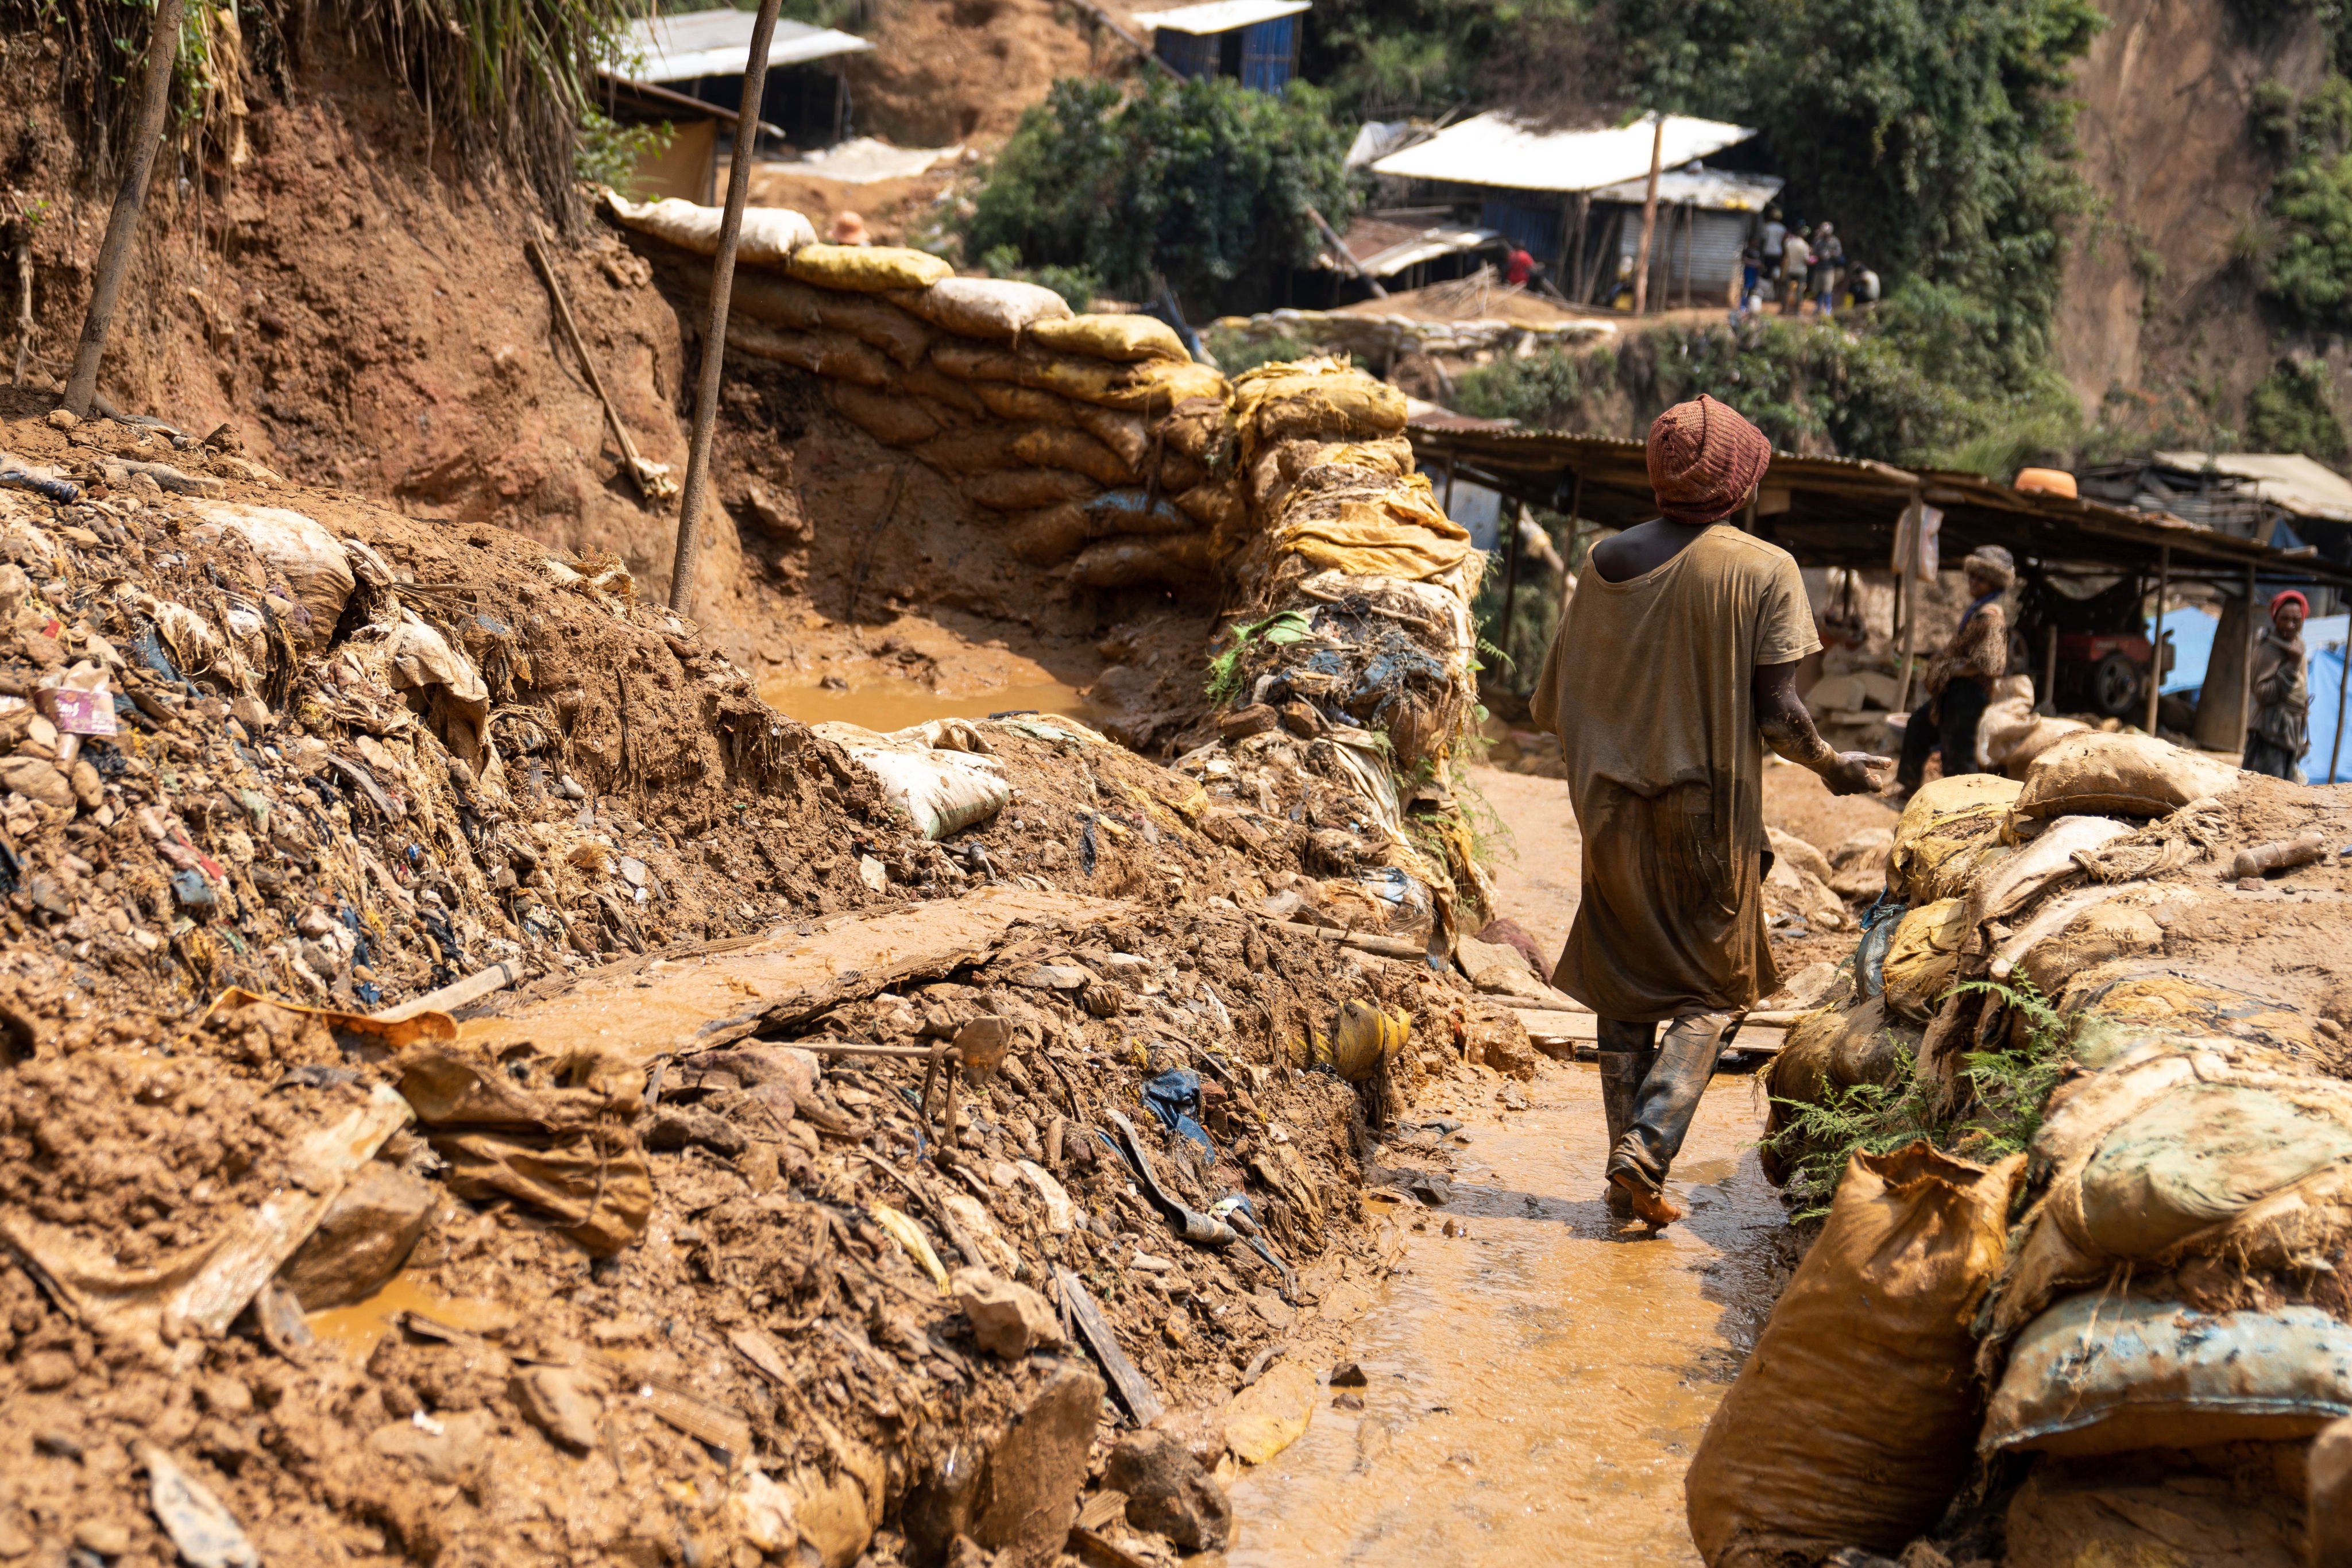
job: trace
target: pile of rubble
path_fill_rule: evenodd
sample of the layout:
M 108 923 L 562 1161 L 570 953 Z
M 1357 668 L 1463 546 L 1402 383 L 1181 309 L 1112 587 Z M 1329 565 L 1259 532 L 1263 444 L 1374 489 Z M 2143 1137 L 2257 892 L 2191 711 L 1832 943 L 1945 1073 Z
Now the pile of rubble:
M 913 772 L 770 711 L 689 625 L 635 601 L 625 573 L 483 528 L 458 534 L 289 482 L 237 457 L 231 431 L 196 441 L 136 425 L 19 420 L 5 429 L 16 488 L 0 489 L 15 641 L 1 836 L 10 873 L 0 1112 L 0 1561 L 84 1554 L 127 1564 L 584 1554 L 656 1563 L 1049 1561 L 1074 1541 L 1111 1560 L 1160 1562 L 1223 1541 L 1222 1469 L 1270 1457 L 1306 1426 L 1331 1333 L 1318 1302 L 1387 1267 L 1360 1192 L 1374 1135 L 1433 1076 L 1526 1060 L 1525 1032 L 1457 974 L 1259 913 L 1296 882 L 1321 829 L 1242 808 L 1068 721 L 1022 715 L 881 739 Z M 454 1016 L 419 994 L 488 970 L 522 987 Z M 987 801 L 952 824 L 928 790 L 950 755 Z

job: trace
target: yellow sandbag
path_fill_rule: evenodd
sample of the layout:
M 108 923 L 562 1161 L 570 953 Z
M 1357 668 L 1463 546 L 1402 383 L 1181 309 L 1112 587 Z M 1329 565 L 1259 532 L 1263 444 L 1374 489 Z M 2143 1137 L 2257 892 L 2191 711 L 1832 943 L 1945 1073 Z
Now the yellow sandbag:
M 1238 423 L 1253 445 L 1261 446 L 1286 439 L 1361 440 L 1389 436 L 1403 430 L 1406 416 L 1404 396 L 1399 390 L 1360 371 L 1327 361 L 1299 364 L 1276 363 L 1258 367 L 1237 378 L 1233 388 Z
M 1958 895 L 1965 889 L 1969 876 L 2007 852 L 2000 838 L 2000 828 L 2022 786 L 1994 774 L 1965 773 L 1937 780 L 1916 791 L 1898 821 L 1888 861 L 1891 886 L 1909 903 L 1916 905 Z
M 1226 388 L 1223 377 L 1210 366 L 1154 360 L 1125 364 L 1070 358 L 1042 359 L 1024 377 L 1028 384 L 1104 406 L 1150 414 L 1165 413 L 1181 402 L 1199 397 L 1222 397 Z
M 929 440 L 939 434 L 940 425 L 925 409 L 925 400 L 898 394 L 883 394 L 848 382 L 835 380 L 827 383 L 828 400 L 845 417 L 885 445 L 911 446 Z
M 1030 511 L 1014 520 L 1005 534 L 1008 550 L 1018 559 L 1034 565 L 1055 566 L 1076 555 L 1093 536 L 1093 526 L 1083 507 L 1075 502 L 1065 502 Z
M 2063 738 L 2033 759 L 2016 807 L 2021 815 L 2038 817 L 2076 814 L 2163 816 L 2200 798 L 2223 793 L 2238 785 L 2240 772 L 2225 762 L 2145 735 L 2093 731 Z
M 893 302 L 943 329 L 967 336 L 1008 342 L 1018 342 L 1024 331 L 1042 321 L 1066 320 L 1072 311 L 1061 295 L 1041 286 L 1010 279 L 947 278 L 926 289 L 898 291 L 891 296 Z
M 935 344 L 929 363 L 941 373 L 961 381 L 1019 383 L 1032 360 L 1013 350 L 982 342 L 947 338 Z
M 1317 505 L 1290 507 L 1271 534 L 1276 552 L 1295 554 L 1319 568 L 1336 568 L 1350 575 L 1383 575 L 1415 581 L 1438 576 L 1455 568 L 1474 551 L 1468 531 L 1446 517 L 1435 502 L 1425 476 L 1414 475 L 1374 500 L 1316 497 Z
M 1155 437 L 1167 449 L 1205 463 L 1223 454 L 1234 433 L 1233 413 L 1224 395 L 1187 397 L 1178 403 L 1152 426 Z
M 1846 1547 L 1893 1556 L 1935 1522 L 1969 1473 L 1981 1410 L 1971 1323 L 2001 1268 L 2010 1195 L 2025 1158 L 2021 1154 L 1989 1169 L 1942 1155 L 1923 1141 L 1886 1154 L 1856 1153 L 1839 1184 L 1828 1220 L 1780 1298 L 1741 1372 L 1710 1421 L 1685 1479 L 1691 1537 L 1709 1568 L 1820 1561 Z
M 1160 454 L 1157 468 L 1160 488 L 1170 493 L 1179 493 L 1203 482 L 1211 476 L 1209 467 L 1201 460 L 1181 453 L 1168 451 Z
M 773 328 L 754 321 L 730 317 L 727 332 L 729 347 L 754 356 L 782 362 L 831 378 L 878 389 L 891 384 L 891 367 L 880 353 L 846 332 L 826 329 L 801 332 Z
M 1153 450 L 1153 434 L 1145 418 L 1138 414 L 1086 404 L 1070 404 L 1077 426 L 1118 455 L 1132 471 L 1141 473 Z
M 803 330 L 824 328 L 843 331 L 883 351 L 902 366 L 913 366 L 925 356 L 936 334 L 925 323 L 876 297 L 816 289 L 792 279 L 747 272 L 738 275 L 730 302 L 730 318 L 736 312 L 775 326 Z
M 1968 934 L 1967 900 L 1952 897 L 1914 909 L 1899 922 L 1884 963 L 1885 997 L 1889 1011 L 1918 1023 L 1928 1020 L 1957 976 L 1960 949 Z
M 943 374 L 934 363 L 928 362 L 909 368 L 901 378 L 901 384 L 909 392 L 929 399 L 942 409 L 965 418 L 988 416 L 990 411 L 977 395 L 975 387 L 969 382 Z
M 1327 447 L 1318 460 L 1324 463 L 1366 468 L 1401 478 L 1411 475 L 1416 470 L 1410 441 L 1399 437 L 1370 441 L 1338 443 Z
M 794 252 L 785 268 L 793 278 L 824 288 L 864 292 L 905 289 L 924 289 L 953 276 L 953 268 L 942 258 L 907 247 L 840 246 L 819 243 L 805 246 Z
M 1236 535 L 1246 526 L 1247 510 L 1237 488 L 1230 481 L 1213 481 L 1201 484 L 1174 496 L 1175 505 L 1205 526 L 1223 534 Z
M 1013 454 L 1024 464 L 1040 468 L 1066 469 L 1085 474 L 1108 487 L 1132 483 L 1138 477 L 1134 469 L 1106 446 L 1080 429 L 1041 426 L 1024 433 L 1013 444 Z
M 1020 467 L 1023 462 L 1013 448 L 1026 431 L 1023 426 L 983 423 L 943 433 L 917 447 L 917 455 L 925 462 L 949 476 L 960 478 Z
M 1124 536 L 1099 541 L 1082 551 L 1072 566 L 1072 580 L 1084 587 L 1105 588 L 1159 585 L 1179 587 L 1207 581 L 1213 574 L 1214 542 L 1206 532 L 1157 536 Z
M 1171 327 L 1155 318 L 1138 315 L 1087 314 L 1061 320 L 1041 320 L 1028 327 L 1028 340 L 1047 350 L 1123 363 L 1156 359 L 1176 363 L 1192 363 L 1192 357 Z
M 1008 381 L 980 380 L 970 383 L 970 391 L 990 413 L 1000 418 L 1028 424 L 1070 426 L 1076 424 L 1076 405 L 1065 398 Z
M 1083 501 L 1097 494 L 1102 487 L 1087 476 L 1066 470 L 1033 468 L 1020 468 L 974 476 L 961 486 L 964 495 L 977 505 L 1002 511 L 1029 511 L 1067 502 Z

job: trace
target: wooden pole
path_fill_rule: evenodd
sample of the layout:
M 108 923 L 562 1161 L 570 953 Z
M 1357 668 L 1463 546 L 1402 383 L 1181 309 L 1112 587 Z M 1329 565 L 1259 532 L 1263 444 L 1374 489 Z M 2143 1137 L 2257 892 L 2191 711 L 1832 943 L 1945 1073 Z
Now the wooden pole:
M 2249 563 L 2245 579 L 2246 625 L 2244 647 L 2242 665 L 2240 700 L 2241 758 L 2242 763 L 2247 738 L 2251 733 L 2252 713 L 2252 667 L 2255 648 L 2259 640 L 2256 568 Z
M 96 395 L 98 377 L 163 132 L 182 26 L 183 0 L 158 0 L 147 50 L 140 112 L 97 262 L 93 289 L 74 363 L 61 406 L 77 416 L 87 416 Z
M 1683 209 L 1681 276 L 1681 303 L 1686 310 L 1691 302 L 1693 252 L 1696 209 L 1695 202 L 1685 203 Z
M 2336 781 L 2345 726 L 2345 707 L 2348 685 L 2352 685 L 2352 637 L 2339 644 L 2339 679 L 2337 718 L 2330 752 L 2330 759 L 2327 776 L 2319 783 L 2333 783 Z
M 1646 313 L 1648 283 L 1654 236 L 1663 151 L 1664 114 L 1656 112 L 1654 119 L 1654 142 L 1633 276 L 1633 314 L 1639 316 Z
M 710 451 L 722 374 L 734 264 L 748 189 L 753 139 L 743 132 L 759 121 L 768 57 L 781 0 L 761 0 L 744 73 L 742 98 L 731 154 L 730 180 L 717 250 L 712 261 L 709 308 L 703 344 L 695 421 L 682 496 L 668 606 L 682 616 L 689 614 L 693 600 L 693 576 L 699 542 L 699 518 L 709 492 Z
M 1913 581 L 1921 557 L 1922 500 L 1916 492 L 1898 526 L 1903 542 L 1897 552 L 1896 613 L 1901 623 L 1902 645 L 1898 676 L 1897 712 L 1908 712 L 1916 640 L 1917 593 Z
M 1589 192 L 1578 192 L 1576 197 L 1573 236 L 1570 248 L 1571 283 L 1569 298 L 1582 302 L 1585 295 L 1585 256 L 1590 200 Z
M 1501 620 L 1496 640 L 1507 663 L 1510 660 L 1512 642 L 1512 620 L 1519 563 L 1518 524 L 1522 505 L 1515 496 L 1509 499 L 1507 520 L 1498 510 L 1498 522 L 1508 530 L 1506 541 L 1506 571 Z M 1514 679 L 1512 685 L 1516 690 L 1517 682 Z
M 2169 545 L 2159 546 L 2159 563 L 2146 713 L 2146 732 L 2152 737 L 2157 735 L 2159 696 L 2163 669 L 2163 643 L 2166 597 L 2169 583 Z
M 2045 647 L 2045 678 L 2040 710 L 2046 713 L 2056 713 L 2055 687 L 2058 644 L 2058 631 L 2054 623 L 2046 627 Z

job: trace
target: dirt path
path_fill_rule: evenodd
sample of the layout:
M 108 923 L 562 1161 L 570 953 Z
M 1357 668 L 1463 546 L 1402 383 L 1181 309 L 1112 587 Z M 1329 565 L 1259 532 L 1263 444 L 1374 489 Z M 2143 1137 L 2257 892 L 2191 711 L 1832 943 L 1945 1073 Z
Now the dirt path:
M 1719 1078 L 1708 1094 L 1675 1173 L 1692 1218 L 1653 1239 L 1615 1236 L 1601 1196 L 1603 1146 L 1596 1069 L 1548 1064 L 1531 1089 L 1532 1109 L 1500 1121 L 1480 1112 L 1465 1130 L 1454 1200 L 1409 1237 L 1403 1265 L 1359 1326 L 1352 1351 L 1369 1377 L 1360 1414 L 1333 1407 L 1328 1392 L 1306 1436 L 1272 1463 L 1236 1483 L 1234 1568 L 1288 1568 L 1341 1563 L 1417 1568 L 1472 1568 L 1543 1561 L 1609 1565 L 1696 1563 L 1684 1517 L 1682 1477 L 1706 1421 L 1750 1347 L 1777 1290 L 1771 1238 L 1784 1217 L 1751 1149 L 1761 1119 L 1750 1078 Z M 1466 1236 L 1444 1236 L 1446 1216 L 1467 1226 Z
M 1696 1563 L 1684 1516 L 1682 1476 L 1706 1420 L 1746 1354 L 1777 1292 L 1775 1237 L 1785 1214 L 1756 1163 L 1762 1109 L 1752 1077 L 1719 1077 L 1706 1096 L 1675 1175 L 1692 1218 L 1656 1237 L 1618 1236 L 1601 1196 L 1605 1148 L 1596 1070 L 1589 1065 L 1544 1064 L 1522 1113 L 1432 1103 L 1414 1118 L 1456 1117 L 1454 1199 L 1409 1235 L 1403 1264 L 1358 1328 L 1353 1351 L 1369 1377 L 1360 1413 L 1324 1404 L 1305 1438 L 1235 1487 L 1234 1568 L 1282 1568 L 1334 1563 L 1446 1568 L 1547 1561 L 1607 1565 Z M 1478 768 L 1475 782 L 1512 830 L 1517 859 L 1497 873 L 1500 910 L 1556 952 L 1574 915 L 1580 844 L 1560 781 Z M 1449 1217 L 1468 1233 L 1444 1235 Z

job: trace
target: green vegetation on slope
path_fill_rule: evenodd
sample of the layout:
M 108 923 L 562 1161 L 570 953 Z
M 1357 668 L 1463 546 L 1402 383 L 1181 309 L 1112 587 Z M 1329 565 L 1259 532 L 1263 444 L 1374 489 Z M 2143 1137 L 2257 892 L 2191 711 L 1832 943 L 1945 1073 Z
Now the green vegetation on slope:
M 1309 206 L 1340 226 L 1352 215 L 1356 197 L 1341 166 L 1349 137 L 1328 114 L 1323 96 L 1303 83 L 1278 96 L 1247 90 L 1230 79 L 1199 79 L 1173 84 L 1156 75 L 1128 94 L 1115 83 L 1072 79 L 1055 83 L 1046 102 L 1028 111 L 993 165 L 963 232 L 965 253 L 1004 271 L 1016 267 L 1081 268 L 1127 298 L 1154 298 L 1163 279 L 1196 315 L 1234 303 L 1261 306 L 1283 268 L 1310 261 L 1318 247 Z

